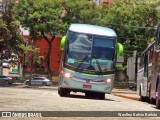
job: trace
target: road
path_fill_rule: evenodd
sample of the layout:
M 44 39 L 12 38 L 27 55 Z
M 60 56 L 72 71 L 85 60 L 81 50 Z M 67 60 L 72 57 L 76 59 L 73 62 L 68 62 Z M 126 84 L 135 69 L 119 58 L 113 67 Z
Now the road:
M 106 94 L 106 99 L 104 100 L 99 100 L 96 98 L 86 98 L 83 93 L 71 93 L 71 95 L 66 97 L 60 97 L 57 93 L 57 88 L 40 89 L 36 88 L 24 88 L 4 87 L 0 87 L 0 111 L 160 111 L 155 108 L 155 105 L 152 105 L 147 103 L 134 100 L 127 99 L 115 96 L 111 94 Z M 90 118 L 84 118 L 88 120 L 92 118 L 88 117 Z M 76 119 L 80 119 L 77 116 Z M 141 117 L 145 119 L 147 118 L 145 117 Z

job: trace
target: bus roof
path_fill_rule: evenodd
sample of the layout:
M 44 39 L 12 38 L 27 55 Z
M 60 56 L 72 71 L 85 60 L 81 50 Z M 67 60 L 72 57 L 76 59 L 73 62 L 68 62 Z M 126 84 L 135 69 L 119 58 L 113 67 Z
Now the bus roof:
M 77 32 L 82 33 L 91 34 L 105 36 L 113 37 L 117 37 L 117 36 L 114 30 L 110 29 L 110 28 L 93 25 L 85 24 L 71 24 L 69 28 L 69 30 L 74 31 L 72 32 Z

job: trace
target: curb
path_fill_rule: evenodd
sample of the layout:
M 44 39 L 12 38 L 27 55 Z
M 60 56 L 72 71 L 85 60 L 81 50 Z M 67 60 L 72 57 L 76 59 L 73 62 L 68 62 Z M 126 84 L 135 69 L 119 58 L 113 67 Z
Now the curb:
M 128 96 L 120 94 L 112 94 L 115 96 L 122 97 L 123 98 L 135 100 L 140 101 L 140 98 Z

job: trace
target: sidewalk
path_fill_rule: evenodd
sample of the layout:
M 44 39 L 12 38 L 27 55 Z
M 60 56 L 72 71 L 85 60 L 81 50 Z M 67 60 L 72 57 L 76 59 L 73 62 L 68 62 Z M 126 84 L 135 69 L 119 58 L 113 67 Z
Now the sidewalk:
M 115 96 L 122 97 L 128 99 L 136 100 L 140 100 L 140 98 L 137 93 L 137 91 L 133 91 L 129 89 L 115 89 L 113 88 L 112 94 Z

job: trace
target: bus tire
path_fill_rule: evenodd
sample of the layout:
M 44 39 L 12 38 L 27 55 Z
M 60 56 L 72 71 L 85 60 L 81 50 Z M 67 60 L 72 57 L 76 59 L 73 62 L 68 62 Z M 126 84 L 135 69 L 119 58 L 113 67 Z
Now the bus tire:
M 66 96 L 67 94 L 67 93 L 66 89 L 62 88 L 59 88 L 58 90 L 58 94 L 62 97 Z
M 146 101 L 146 97 L 142 96 L 141 91 L 141 86 L 140 88 L 139 94 L 140 96 L 140 101 L 145 102 Z
M 155 99 L 151 97 L 150 100 L 150 104 L 155 104 Z
M 140 95 L 140 101 L 145 102 L 146 102 L 146 97 Z
M 160 109 L 160 97 L 158 92 L 160 92 L 160 85 L 159 83 L 156 91 L 157 96 L 156 94 L 156 108 L 159 109 Z
M 105 98 L 105 93 L 99 93 L 98 97 L 99 95 L 99 99 L 104 100 Z
M 85 92 L 85 97 L 90 98 L 94 96 L 94 94 L 90 92 Z
M 156 108 L 159 109 L 160 109 L 160 98 L 159 100 L 157 96 L 156 99 Z

